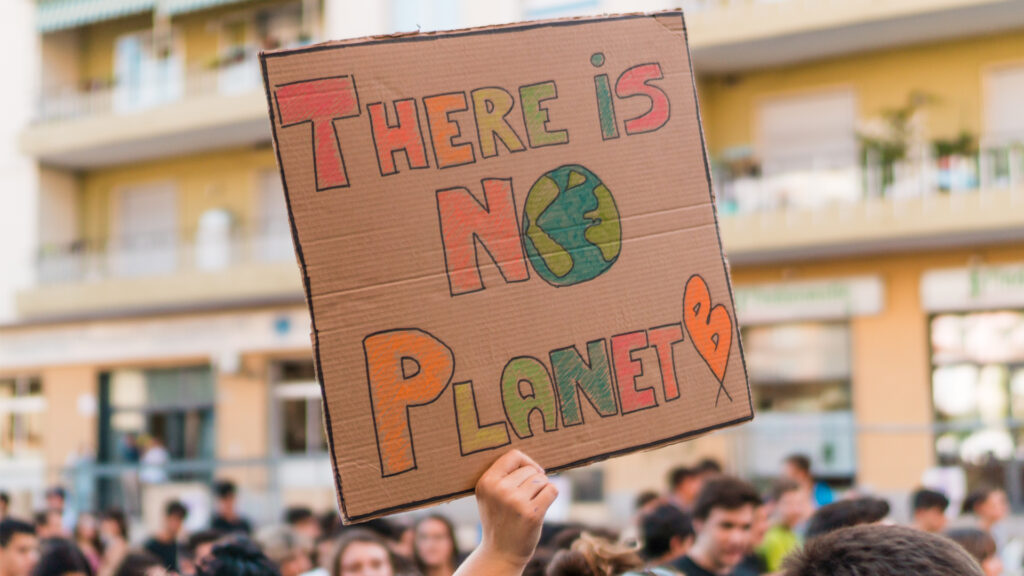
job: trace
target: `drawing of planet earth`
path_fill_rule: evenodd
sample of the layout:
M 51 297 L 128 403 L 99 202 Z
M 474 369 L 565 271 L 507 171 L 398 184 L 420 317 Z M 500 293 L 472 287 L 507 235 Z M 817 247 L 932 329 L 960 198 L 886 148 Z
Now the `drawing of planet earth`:
M 619 212 L 610 191 L 592 171 L 580 165 L 569 164 L 547 172 L 534 183 L 527 196 L 522 222 L 522 232 L 527 255 L 533 267 L 544 280 L 555 286 L 568 286 L 592 280 L 609 269 L 619 256 L 621 249 L 621 229 Z

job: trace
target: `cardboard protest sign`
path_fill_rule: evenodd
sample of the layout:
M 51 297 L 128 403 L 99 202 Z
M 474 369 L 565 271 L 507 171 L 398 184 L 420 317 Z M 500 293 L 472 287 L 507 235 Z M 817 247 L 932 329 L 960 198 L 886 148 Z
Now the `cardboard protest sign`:
M 532 23 L 446 33 L 404 35 L 338 42 L 262 55 L 273 133 L 312 321 L 312 338 L 340 504 L 346 522 L 359 521 L 471 493 L 478 476 L 505 450 L 519 447 L 551 472 L 685 439 L 753 418 L 726 263 L 721 248 L 681 12 Z

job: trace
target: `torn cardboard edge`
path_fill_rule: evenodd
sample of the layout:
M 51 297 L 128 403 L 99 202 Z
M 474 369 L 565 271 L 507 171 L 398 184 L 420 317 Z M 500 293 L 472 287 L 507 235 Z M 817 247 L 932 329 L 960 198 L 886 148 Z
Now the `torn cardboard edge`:
M 279 171 L 287 203 L 288 215 L 296 257 L 299 262 L 304 290 L 311 321 L 311 339 L 317 380 L 320 385 L 324 427 L 329 447 L 339 506 L 344 524 L 363 522 L 400 511 L 424 507 L 456 499 L 474 493 L 472 488 L 414 501 L 406 502 L 356 515 L 350 515 L 347 509 L 339 467 L 321 360 L 319 336 L 313 304 L 310 279 L 281 159 L 277 130 L 277 118 L 268 70 L 268 60 L 284 56 L 370 45 L 422 41 L 490 34 L 512 33 L 541 28 L 564 27 L 609 21 L 654 18 L 658 20 L 679 17 L 679 28 L 665 28 L 674 34 L 682 33 L 685 54 L 690 70 L 697 125 L 700 136 L 706 181 L 714 219 L 716 239 L 726 279 L 730 277 L 729 266 L 722 244 L 713 184 L 691 57 L 683 12 L 679 9 L 649 13 L 630 13 L 607 16 L 591 16 L 515 23 L 468 28 L 448 31 L 400 33 L 326 42 L 298 49 L 261 52 L 260 60 Z M 754 418 L 749 382 L 747 392 L 749 412 L 746 416 L 674 436 L 599 454 L 547 469 L 550 472 L 559 472 L 631 453 L 656 449 L 750 421 Z M 737 321 L 734 317 L 732 321 L 744 373 L 746 373 L 745 359 Z M 734 310 L 735 300 L 731 282 L 727 281 L 729 304 Z

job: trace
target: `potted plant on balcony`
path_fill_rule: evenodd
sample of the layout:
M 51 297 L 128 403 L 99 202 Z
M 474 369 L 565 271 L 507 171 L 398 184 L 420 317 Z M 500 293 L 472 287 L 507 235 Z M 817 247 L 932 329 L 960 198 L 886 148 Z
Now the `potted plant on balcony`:
M 860 143 L 862 164 L 865 170 L 865 187 L 870 195 L 890 195 L 906 187 L 907 182 L 901 182 L 901 175 L 908 173 L 919 173 L 923 171 L 926 158 L 929 152 L 924 135 L 926 131 L 924 113 L 925 108 L 938 100 L 934 96 L 920 91 L 914 91 L 909 95 L 905 104 L 898 108 L 885 110 L 878 116 L 862 123 L 856 134 Z
M 937 164 L 937 182 L 939 190 L 946 192 L 954 192 L 975 189 L 978 184 L 978 173 L 977 158 L 978 150 L 977 139 L 969 131 L 963 130 L 956 138 L 942 139 L 936 139 L 932 141 L 932 148 Z

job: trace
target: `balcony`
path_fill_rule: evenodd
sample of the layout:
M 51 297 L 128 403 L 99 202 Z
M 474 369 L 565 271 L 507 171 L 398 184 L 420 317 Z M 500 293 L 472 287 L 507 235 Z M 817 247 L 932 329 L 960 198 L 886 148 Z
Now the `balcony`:
M 945 39 L 975 36 L 1016 29 L 1024 25 L 1024 12 L 1016 0 L 684 0 L 690 43 L 696 70 L 704 74 L 717 74 L 817 60 L 848 54 L 923 43 Z
M 824 167 L 778 173 L 772 176 L 727 174 L 721 166 L 716 167 L 716 184 L 723 244 L 732 264 L 758 264 L 843 256 L 1019 241 L 1024 239 L 1024 145 L 985 147 L 975 156 L 958 156 L 883 165 L 869 160 L 864 166 Z
M 215 306 L 302 302 L 302 286 L 296 270 L 290 232 L 286 223 L 272 222 L 232 228 L 215 224 L 193 232 L 154 232 L 138 236 L 98 240 L 81 239 L 67 244 L 43 246 L 36 259 L 37 286 L 17 295 L 18 312 L 24 317 L 38 319 L 88 317 L 92 315 L 198 309 Z

